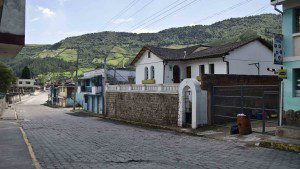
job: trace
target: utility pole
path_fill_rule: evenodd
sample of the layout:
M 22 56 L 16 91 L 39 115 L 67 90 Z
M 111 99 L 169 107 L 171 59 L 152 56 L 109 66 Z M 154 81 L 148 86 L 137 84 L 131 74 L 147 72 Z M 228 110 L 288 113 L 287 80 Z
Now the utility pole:
M 107 57 L 106 55 L 103 59 L 103 62 L 102 60 L 104 70 L 103 77 L 104 82 L 102 83 L 103 89 L 103 97 L 102 95 L 103 99 L 103 114 L 106 115 L 106 96 L 105 98 L 106 93 L 106 89 L 107 73 L 107 65 L 106 61 Z
M 76 98 L 78 86 L 78 67 L 79 61 L 78 48 L 77 51 L 77 55 L 76 66 L 76 70 L 75 85 L 75 91 L 74 96 L 73 109 L 75 112 L 76 104 Z

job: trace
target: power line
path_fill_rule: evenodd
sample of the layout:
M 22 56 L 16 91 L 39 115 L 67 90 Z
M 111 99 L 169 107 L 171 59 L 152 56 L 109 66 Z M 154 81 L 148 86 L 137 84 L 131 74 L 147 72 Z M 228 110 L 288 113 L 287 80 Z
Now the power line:
M 176 10 L 172 12 L 157 20 L 155 20 L 155 21 L 148 24 L 144 27 L 143 28 L 149 27 L 151 25 L 152 27 L 153 24 L 163 20 L 167 17 L 182 10 L 187 7 L 193 4 L 194 3 L 199 2 L 197 1 L 202 1 L 200 0 L 194 0 L 189 3 Z
M 102 26 L 101 29 L 103 28 L 103 29 L 107 27 L 110 23 L 118 18 L 123 14 L 127 12 L 132 6 L 134 6 L 136 2 L 141 1 L 139 0 L 132 0 L 126 7 L 121 10 L 118 14 L 113 17 Z
M 131 15 L 127 18 L 131 18 L 137 14 L 142 10 L 151 4 L 154 0 L 151 0 L 143 6 Z M 121 23 L 119 24 L 112 29 L 113 30 L 123 24 L 124 23 Z
M 131 27 L 130 26 L 130 30 L 133 28 L 137 27 L 137 26 L 142 24 L 143 23 L 147 20 L 153 17 L 157 17 L 155 16 L 158 15 L 162 12 L 163 12 L 167 9 L 174 5 L 175 4 L 181 0 L 176 0 L 176 1 L 171 3 L 162 9 L 156 12 L 143 20 L 136 24 Z
M 227 12 L 241 6 L 254 0 L 245 0 L 247 1 L 243 1 L 238 3 L 231 6 L 230 7 L 218 12 L 213 14 L 213 15 L 203 18 L 195 22 L 195 23 L 199 23 L 204 20 L 210 19 L 214 17 L 225 13 L 226 12 Z
M 253 12 L 252 12 L 246 16 L 254 15 L 258 15 L 257 14 L 266 10 L 267 8 L 268 10 L 269 4 L 268 4 L 264 6 Z

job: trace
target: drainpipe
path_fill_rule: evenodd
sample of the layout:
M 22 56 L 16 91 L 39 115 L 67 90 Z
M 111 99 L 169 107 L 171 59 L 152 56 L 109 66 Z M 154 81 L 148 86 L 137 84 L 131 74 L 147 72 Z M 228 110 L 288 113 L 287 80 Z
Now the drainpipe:
M 225 60 L 225 56 L 222 57 L 224 63 L 225 61 L 226 63 L 226 69 L 228 75 L 229 73 L 229 61 L 227 61 Z
M 283 15 L 283 11 L 282 11 L 276 7 L 278 6 L 276 5 L 274 5 L 274 10 L 275 10 L 281 14 L 282 15 Z

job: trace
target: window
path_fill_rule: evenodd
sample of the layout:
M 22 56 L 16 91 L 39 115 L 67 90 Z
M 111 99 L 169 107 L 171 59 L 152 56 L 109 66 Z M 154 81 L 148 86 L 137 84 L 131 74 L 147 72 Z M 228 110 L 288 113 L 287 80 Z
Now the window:
M 148 52 L 148 58 L 152 57 L 151 56 L 151 52 L 149 50 Z
M 214 64 L 209 64 L 209 72 L 210 74 L 214 74 Z
M 204 74 L 205 74 L 205 65 L 200 65 L 199 68 L 199 75 Z
M 22 84 L 22 81 L 19 81 L 19 84 Z
M 144 74 L 144 80 L 147 80 L 148 78 L 148 67 L 145 67 Z
M 293 82 L 295 86 L 294 88 L 295 90 L 295 95 L 296 97 L 300 97 L 300 68 L 296 69 L 294 69 L 293 72 L 294 76 L 294 80 L 293 81 L 295 82 Z
M 30 81 L 26 81 L 26 84 L 30 84 Z
M 300 31 L 300 9 L 298 8 L 299 9 L 295 9 L 295 12 L 296 16 L 295 20 L 296 24 L 295 22 L 296 26 L 295 33 L 299 33 Z
M 187 66 L 186 69 L 186 78 L 191 78 L 191 66 Z
M 151 79 L 155 79 L 155 71 L 154 66 L 151 66 Z
M 87 79 L 85 82 L 85 86 L 90 86 L 90 79 Z

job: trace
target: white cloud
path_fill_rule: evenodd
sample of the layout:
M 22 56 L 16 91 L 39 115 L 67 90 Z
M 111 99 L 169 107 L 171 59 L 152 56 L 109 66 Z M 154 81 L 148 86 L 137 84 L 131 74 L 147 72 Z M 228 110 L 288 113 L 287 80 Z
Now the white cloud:
M 135 20 L 133 18 L 121 19 L 123 18 L 115 20 L 111 23 L 117 24 L 121 24 L 131 22 Z
M 41 18 L 37 17 L 29 20 L 31 21 L 29 22 L 34 22 L 39 20 Z
M 131 32 L 135 33 L 139 33 L 137 34 L 142 33 L 156 33 L 160 31 L 161 30 L 155 29 L 149 29 L 139 28 L 141 29 L 136 29 Z
M 42 12 L 44 15 L 44 16 L 51 17 L 55 16 L 55 12 L 52 11 L 48 8 L 43 7 L 39 6 L 37 6 L 38 10 Z

